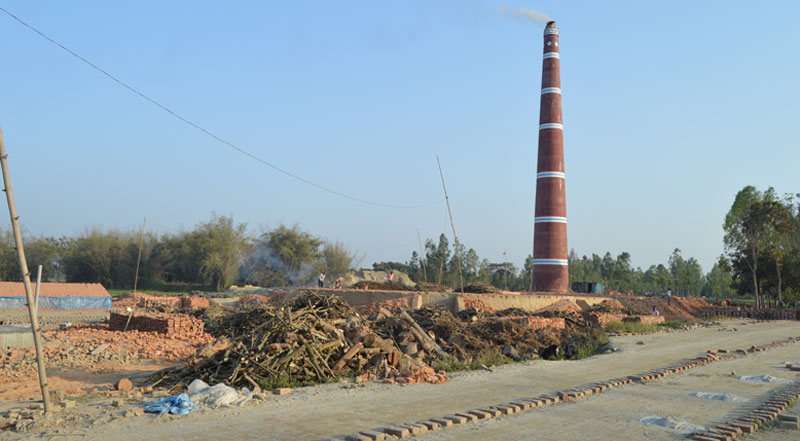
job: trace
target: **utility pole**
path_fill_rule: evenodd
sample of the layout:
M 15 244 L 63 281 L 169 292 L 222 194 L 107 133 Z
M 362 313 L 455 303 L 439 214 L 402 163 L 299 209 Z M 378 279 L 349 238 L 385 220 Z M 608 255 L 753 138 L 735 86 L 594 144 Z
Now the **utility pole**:
M 33 290 L 31 284 L 30 276 L 24 251 L 22 238 L 19 225 L 19 217 L 16 211 L 11 185 L 7 161 L 7 156 L 3 140 L 2 129 L 0 126 L 0 162 L 6 195 L 17 252 L 24 285 L 31 324 L 38 368 L 39 381 L 42 394 L 45 415 L 50 413 L 50 400 L 47 383 L 45 363 L 41 338 Z
M 133 292 L 137 292 L 138 279 L 141 257 L 142 253 L 144 236 L 145 232 L 146 220 L 145 216 L 144 219 L 141 236 L 139 252 L 137 261 L 133 291 Z
M 504 290 L 507 290 L 508 274 L 508 267 L 507 254 L 505 251 L 503 252 L 504 260 L 505 277 L 504 286 Z
M 421 262 L 423 269 L 424 279 L 426 283 L 428 282 L 427 277 L 426 262 L 420 234 L 419 228 L 417 228 L 417 233 L 420 250 L 420 256 Z
M 438 155 L 437 156 L 437 161 L 443 186 L 444 193 L 451 225 L 454 235 L 455 248 L 455 252 L 459 268 L 459 274 L 461 293 L 464 294 L 464 286 L 462 270 L 462 264 L 461 264 L 459 244 L 456 232 L 448 194 L 447 192 L 442 170 Z

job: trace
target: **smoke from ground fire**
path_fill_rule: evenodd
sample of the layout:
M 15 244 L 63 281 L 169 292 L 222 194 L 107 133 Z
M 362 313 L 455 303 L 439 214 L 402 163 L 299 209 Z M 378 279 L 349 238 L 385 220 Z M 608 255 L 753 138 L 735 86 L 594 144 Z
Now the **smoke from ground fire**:
M 497 8 L 499 13 L 504 19 L 516 19 L 523 22 L 528 22 L 542 25 L 546 25 L 548 22 L 553 20 L 549 15 L 532 9 L 522 8 L 511 9 L 501 5 Z

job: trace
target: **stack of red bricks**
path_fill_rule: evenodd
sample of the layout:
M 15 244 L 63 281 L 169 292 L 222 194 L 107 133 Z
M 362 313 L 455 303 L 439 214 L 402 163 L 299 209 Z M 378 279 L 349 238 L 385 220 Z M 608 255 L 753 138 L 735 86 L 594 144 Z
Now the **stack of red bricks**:
M 549 328 L 560 329 L 565 329 L 566 326 L 564 318 L 550 318 L 534 316 L 508 316 L 504 317 L 497 317 L 496 320 L 511 320 L 521 324 L 526 324 L 535 329 Z
M 130 317 L 130 322 L 127 326 L 127 330 L 136 330 L 144 332 L 156 332 L 164 334 L 177 339 L 189 339 L 203 334 L 204 330 L 204 323 L 195 317 L 183 314 L 149 313 L 135 313 Z M 129 315 L 124 313 L 111 313 L 109 321 L 110 329 L 120 331 L 125 329 Z
M 134 297 L 136 300 L 136 306 L 144 308 L 145 307 L 157 305 L 161 305 L 169 307 L 176 308 L 180 306 L 181 301 L 180 297 L 159 296 L 155 296 L 144 294 L 138 293 L 134 293 Z
M 190 296 L 185 297 L 180 297 L 180 304 L 182 308 L 194 310 L 195 309 L 209 307 L 211 303 L 209 299 L 204 297 Z

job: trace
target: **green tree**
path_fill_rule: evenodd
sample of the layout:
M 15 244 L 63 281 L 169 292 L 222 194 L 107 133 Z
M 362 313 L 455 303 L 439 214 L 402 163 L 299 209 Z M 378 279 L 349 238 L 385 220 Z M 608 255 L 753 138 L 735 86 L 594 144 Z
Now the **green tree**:
M 199 224 L 189 235 L 192 246 L 199 255 L 200 273 L 203 277 L 205 282 L 218 291 L 228 288 L 235 280 L 245 251 L 247 247 L 246 224 L 234 224 L 233 217 L 212 215 L 210 220 Z
M 725 233 L 724 241 L 727 253 L 735 263 L 742 263 L 749 269 L 753 285 L 753 291 L 757 307 L 763 307 L 763 302 L 761 296 L 761 275 L 759 269 L 762 260 L 774 258 L 769 253 L 773 249 L 777 231 L 781 229 L 783 209 L 782 205 L 778 200 L 772 187 L 762 194 L 754 186 L 746 186 L 737 194 L 733 204 L 726 217 L 723 226 Z M 780 264 L 775 266 L 780 272 Z
M 733 276 L 730 261 L 724 256 L 720 256 L 706 277 L 707 296 L 718 299 L 728 299 L 732 290 Z
M 343 276 L 349 271 L 353 269 L 361 260 L 357 253 L 351 250 L 345 245 L 338 241 L 324 241 L 318 260 L 317 271 L 325 271 L 327 276 L 333 279 Z

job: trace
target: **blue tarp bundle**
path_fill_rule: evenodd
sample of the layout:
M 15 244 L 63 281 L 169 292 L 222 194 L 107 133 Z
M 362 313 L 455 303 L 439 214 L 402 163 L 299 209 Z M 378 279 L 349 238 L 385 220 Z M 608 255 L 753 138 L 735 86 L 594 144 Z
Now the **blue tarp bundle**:
M 162 398 L 157 402 L 143 401 L 144 412 L 149 413 L 154 413 L 163 414 L 168 413 L 178 415 L 185 415 L 189 413 L 189 411 L 195 407 L 194 405 L 186 393 L 183 393 L 179 395 Z
M 112 306 L 111 297 L 88 297 L 66 296 L 53 297 L 47 296 L 40 296 L 39 301 L 39 309 L 111 309 Z M 14 296 L 0 296 L 0 309 L 27 309 L 27 301 L 26 297 Z

